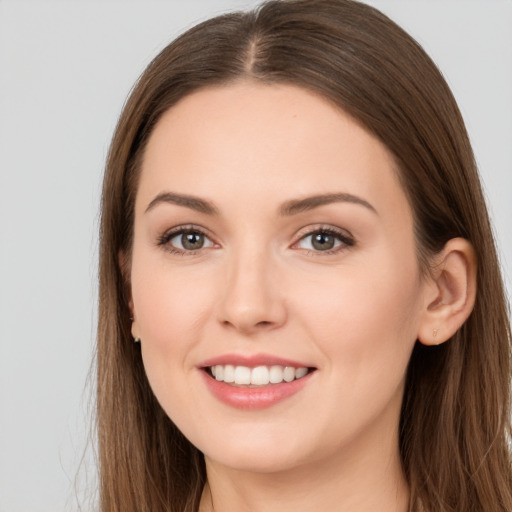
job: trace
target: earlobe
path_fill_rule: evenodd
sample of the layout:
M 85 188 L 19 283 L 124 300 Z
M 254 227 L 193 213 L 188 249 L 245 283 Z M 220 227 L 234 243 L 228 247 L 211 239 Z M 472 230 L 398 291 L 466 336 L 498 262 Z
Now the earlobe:
M 418 339 L 423 345 L 437 345 L 450 339 L 463 324 L 469 316 L 473 308 L 476 295 L 476 280 L 477 264 L 474 249 L 468 241 L 462 238 L 455 238 L 450 240 L 436 258 L 436 263 L 429 278 L 426 288 L 425 306 L 419 328 Z

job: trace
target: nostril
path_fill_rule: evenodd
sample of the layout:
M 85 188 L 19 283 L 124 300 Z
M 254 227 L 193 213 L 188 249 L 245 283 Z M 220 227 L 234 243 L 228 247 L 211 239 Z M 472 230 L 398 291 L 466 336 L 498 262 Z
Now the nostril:
M 272 322 L 268 321 L 261 321 L 256 324 L 257 327 L 266 327 L 272 324 Z
M 249 321 L 239 321 L 237 322 L 228 320 L 223 320 L 222 323 L 224 326 L 229 327 L 231 326 L 243 331 L 248 330 L 263 330 L 267 328 L 271 328 L 276 323 L 268 320 L 259 321 L 254 323 Z

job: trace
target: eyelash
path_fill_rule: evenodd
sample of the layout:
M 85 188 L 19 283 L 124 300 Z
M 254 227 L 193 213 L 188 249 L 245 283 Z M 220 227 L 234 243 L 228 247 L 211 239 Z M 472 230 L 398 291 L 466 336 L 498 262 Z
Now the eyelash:
M 215 244 L 207 234 L 204 229 L 193 225 L 188 225 L 184 226 L 178 226 L 164 233 L 158 238 L 157 245 L 162 247 L 170 253 L 185 256 L 192 256 L 198 254 L 199 251 L 213 247 Z M 310 227 L 291 247 L 298 250 L 297 245 L 304 241 L 309 237 L 316 235 L 332 236 L 340 244 L 333 248 L 325 251 L 319 250 L 305 250 L 307 255 L 319 256 L 336 254 L 345 250 L 355 245 L 355 240 L 349 233 L 344 230 L 334 228 L 331 226 L 319 226 L 312 228 Z M 174 238 L 185 235 L 186 234 L 194 234 L 202 236 L 209 241 L 211 245 L 194 250 L 186 250 L 175 247 L 169 242 Z
M 170 242 L 173 238 L 187 234 L 195 234 L 203 236 L 214 245 L 214 243 L 206 233 L 205 230 L 197 226 L 191 225 L 187 225 L 185 226 L 178 226 L 164 233 L 158 238 L 157 245 L 162 247 L 167 251 L 173 254 L 188 256 L 196 255 L 200 251 L 210 247 L 202 247 L 196 250 L 184 250 L 173 246 Z
M 331 226 L 317 226 L 312 228 L 311 227 L 307 228 L 307 232 L 300 236 L 299 240 L 293 244 L 292 248 L 296 247 L 300 242 L 304 241 L 308 238 L 317 235 L 323 235 L 332 237 L 340 244 L 328 250 L 306 250 L 306 255 L 311 256 L 327 256 L 337 254 L 355 245 L 355 239 L 347 231 L 335 228 Z

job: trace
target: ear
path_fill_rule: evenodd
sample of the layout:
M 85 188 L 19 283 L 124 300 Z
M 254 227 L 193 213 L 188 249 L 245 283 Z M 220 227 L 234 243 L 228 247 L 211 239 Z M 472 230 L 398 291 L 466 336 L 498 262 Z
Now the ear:
M 131 290 L 130 279 L 130 265 L 128 256 L 122 251 L 119 251 L 118 258 L 119 267 L 121 272 L 122 277 L 124 282 L 125 294 L 130 312 L 131 326 L 131 332 L 134 339 L 139 337 L 136 333 L 137 329 L 136 325 L 135 312 Z
M 463 324 L 469 316 L 473 308 L 476 295 L 476 279 L 477 265 L 475 252 L 471 244 L 462 237 L 449 240 L 439 255 L 435 257 L 434 266 L 426 284 L 425 306 L 419 326 L 418 339 L 423 345 L 437 345 L 450 339 Z

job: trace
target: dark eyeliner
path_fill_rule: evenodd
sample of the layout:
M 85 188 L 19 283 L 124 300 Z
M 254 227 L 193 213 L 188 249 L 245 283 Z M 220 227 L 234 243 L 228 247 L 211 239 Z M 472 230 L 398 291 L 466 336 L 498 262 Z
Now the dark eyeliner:
M 309 237 L 319 234 L 322 234 L 334 237 L 342 244 L 340 246 L 330 249 L 324 251 L 308 249 L 304 249 L 308 255 L 317 256 L 326 256 L 338 254 L 356 245 L 356 242 L 353 236 L 345 230 L 339 229 L 332 226 L 324 226 L 320 225 L 309 229 L 297 239 L 294 245 L 298 244 Z
M 196 251 L 190 250 L 182 250 L 169 244 L 170 241 L 177 236 L 189 233 L 197 233 L 207 238 L 211 238 L 205 233 L 205 231 L 197 226 L 189 224 L 190 225 L 184 225 L 176 226 L 165 231 L 157 237 L 156 246 L 163 248 L 166 251 L 172 254 L 183 255 L 195 255 L 200 249 Z

